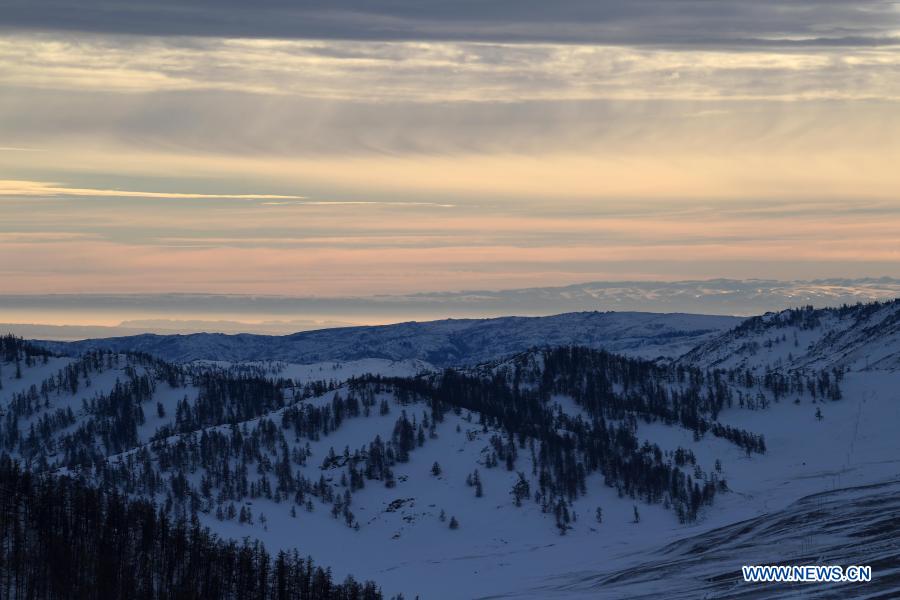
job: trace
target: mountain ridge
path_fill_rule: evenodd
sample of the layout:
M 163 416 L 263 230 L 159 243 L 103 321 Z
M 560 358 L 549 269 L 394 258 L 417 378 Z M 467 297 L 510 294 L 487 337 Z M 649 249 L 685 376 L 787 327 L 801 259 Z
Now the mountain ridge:
M 61 354 L 76 354 L 89 350 L 137 351 L 175 362 L 202 360 L 246 361 L 275 360 L 298 363 L 373 358 L 396 360 L 418 359 L 440 366 L 475 364 L 537 346 L 582 345 L 649 358 L 680 355 L 704 340 L 741 322 L 741 317 L 674 313 L 604 312 L 564 313 L 547 317 L 504 317 L 489 319 L 448 319 L 424 322 L 411 321 L 392 325 L 347 327 L 300 332 L 284 336 L 207 333 L 163 336 L 151 334 L 118 338 L 105 338 L 72 342 L 42 341 L 42 345 Z
M 810 307 L 791 309 L 749 318 L 731 330 L 705 341 L 679 359 L 684 364 L 705 368 L 744 368 L 752 370 L 782 370 L 836 368 L 855 370 L 900 370 L 900 298 L 895 300 L 817 309 Z

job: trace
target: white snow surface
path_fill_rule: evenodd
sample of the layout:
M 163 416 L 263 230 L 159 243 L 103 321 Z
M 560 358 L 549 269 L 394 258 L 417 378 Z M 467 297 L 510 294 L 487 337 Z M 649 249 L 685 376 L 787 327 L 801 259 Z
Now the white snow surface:
M 579 519 L 565 536 L 558 535 L 552 519 L 531 502 L 515 507 L 508 493 L 517 476 L 503 468 L 484 469 L 483 459 L 489 433 L 451 413 L 437 429 L 439 437 L 412 453 L 410 462 L 395 469 L 399 484 L 392 490 L 373 484 L 354 494 L 353 509 L 363 526 L 358 533 L 331 518 L 323 508 L 291 518 L 287 506 L 256 499 L 252 510 L 266 514 L 267 528 L 218 521 L 207 516 L 204 521 L 223 535 L 241 538 L 248 535 L 262 539 L 269 548 L 300 548 L 341 575 L 352 572 L 355 576 L 374 579 L 390 594 L 401 592 L 408 598 L 490 598 L 599 597 L 604 588 L 567 587 L 588 573 L 597 576 L 639 564 L 643 557 L 665 545 L 740 521 L 786 510 L 793 502 L 814 493 L 900 478 L 900 444 L 895 433 L 900 420 L 900 393 L 894 374 L 848 374 L 845 400 L 817 404 L 783 401 L 765 410 L 726 409 L 719 420 L 765 435 L 769 452 L 748 458 L 739 448 L 710 434 L 696 443 L 690 431 L 660 424 L 640 425 L 639 435 L 665 449 L 690 448 L 706 470 L 719 459 L 732 492 L 720 495 L 697 523 L 680 526 L 670 510 L 620 497 L 596 475 L 588 477 L 589 493 L 573 503 Z M 331 435 L 314 444 L 310 473 L 318 471 L 317 460 L 332 447 L 339 453 L 346 444 L 352 449 L 377 434 L 388 438 L 396 416 L 396 409 L 390 416 L 351 420 Z M 484 497 L 476 498 L 464 479 L 476 467 L 484 483 Z M 771 556 L 775 564 L 810 539 L 798 538 L 791 547 L 773 547 Z M 441 509 L 460 520 L 460 529 L 452 531 L 438 519 Z M 442 475 L 436 478 L 429 473 L 433 461 L 441 463 Z M 616 588 L 605 597 L 628 597 L 628 589 Z M 523 451 L 519 466 L 529 474 L 530 460 Z M 633 505 L 638 504 L 642 522 L 633 524 Z M 858 564 L 851 552 L 837 564 Z M 601 525 L 593 517 L 597 506 L 604 508 Z M 821 407 L 824 419 L 815 419 L 815 407 Z M 403 506 L 389 512 L 390 503 L 400 501 Z M 664 579 L 656 590 L 665 590 Z M 564 409 L 573 403 L 559 402 Z
M 610 583 L 605 576 L 639 565 L 666 545 L 740 521 L 779 514 L 803 497 L 820 492 L 900 478 L 900 442 L 895 430 L 900 421 L 900 388 L 896 372 L 852 372 L 844 380 L 845 399 L 812 405 L 808 399 L 798 405 L 787 399 L 764 410 L 725 409 L 719 420 L 766 436 L 768 454 L 749 457 L 733 444 L 709 435 L 696 442 L 689 430 L 657 424 L 640 424 L 639 435 L 667 449 L 690 448 L 706 471 L 719 459 L 732 492 L 720 495 L 695 524 L 680 526 L 671 511 L 618 496 L 595 475 L 588 478 L 589 493 L 573 503 L 578 519 L 566 536 L 559 536 L 552 519 L 531 502 L 515 507 L 508 493 L 517 473 L 483 466 L 491 432 L 483 432 L 476 415 L 450 413 L 437 428 L 437 437 L 412 453 L 410 463 L 396 465 L 397 486 L 390 490 L 374 481 L 353 495 L 353 509 L 362 527 L 357 532 L 331 517 L 322 505 L 290 517 L 290 503 L 252 500 L 255 525 L 242 525 L 203 514 L 203 521 L 222 536 L 260 538 L 270 550 L 298 548 L 341 577 L 347 574 L 376 580 L 387 594 L 403 593 L 407 598 L 471 598 L 620 597 L 666 589 L 666 581 L 636 581 L 634 589 Z M 423 406 L 392 406 L 390 415 L 346 420 L 339 429 L 311 444 L 312 457 L 303 471 L 317 479 L 322 459 L 332 447 L 339 455 L 346 445 L 352 450 L 380 435 L 388 439 L 400 409 L 420 419 Z M 365 361 L 349 365 L 282 365 L 281 374 L 316 379 L 321 373 L 350 377 L 369 367 L 383 367 L 387 374 L 412 371 L 420 365 Z M 3 366 L 2 407 L 14 391 L 39 380 L 68 359 L 53 359 L 50 364 L 27 369 L 23 378 L 16 381 L 8 364 Z M 166 405 L 167 418 L 158 419 L 151 409 L 140 436 L 145 442 L 156 427 L 171 420 L 175 401 L 195 391 L 159 385 L 153 399 Z M 771 547 L 773 557 L 781 560 L 810 542 L 808 536 Z M 89 394 L 109 388 L 122 373 L 110 370 L 93 379 Z M 476 498 L 464 478 L 477 467 L 484 483 L 484 497 Z M 553 400 L 566 413 L 582 411 L 570 398 L 557 397 Z M 458 519 L 461 527 L 453 532 L 438 518 L 441 511 Z M 521 452 L 518 467 L 533 481 L 528 453 Z M 77 395 L 54 400 L 54 406 L 81 406 Z M 638 504 L 642 522 L 633 524 L 633 505 Z M 435 478 L 429 470 L 436 460 L 443 472 Z M 603 507 L 603 523 L 594 520 L 597 505 Z M 842 564 L 856 564 L 850 548 Z M 310 402 L 329 402 L 332 392 Z M 818 406 L 825 417 L 820 421 L 813 416 Z M 266 515 L 267 526 L 260 524 L 259 515 Z
M 748 320 L 736 328 L 704 342 L 680 359 L 683 363 L 706 368 L 747 368 L 753 370 L 776 369 L 816 369 L 838 367 L 853 370 L 900 370 L 900 299 L 883 303 L 863 304 L 841 309 L 829 309 L 790 311 L 771 313 Z

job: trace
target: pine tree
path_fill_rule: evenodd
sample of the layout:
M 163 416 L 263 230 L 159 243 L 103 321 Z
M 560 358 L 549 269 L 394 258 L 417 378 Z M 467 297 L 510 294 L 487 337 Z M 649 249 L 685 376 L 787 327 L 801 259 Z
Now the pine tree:
M 530 486 L 523 473 L 519 471 L 518 476 L 518 481 L 513 486 L 510 492 L 514 498 L 514 502 L 517 507 L 522 505 L 522 500 L 530 495 Z

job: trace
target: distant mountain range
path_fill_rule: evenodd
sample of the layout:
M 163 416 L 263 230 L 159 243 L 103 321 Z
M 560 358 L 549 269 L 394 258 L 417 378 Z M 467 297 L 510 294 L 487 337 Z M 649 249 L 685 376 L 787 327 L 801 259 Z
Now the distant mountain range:
M 900 297 L 900 279 L 884 278 L 845 279 L 841 278 L 798 281 L 716 279 L 696 281 L 660 282 L 592 282 L 560 287 L 533 288 L 491 292 L 458 292 L 443 294 L 425 294 L 402 297 L 407 303 L 444 302 L 484 311 L 498 311 L 502 314 L 528 314 L 546 310 L 567 311 L 600 310 L 668 312 L 748 316 L 795 307 L 811 305 L 817 308 Z
M 544 317 L 507 317 L 491 319 L 451 319 L 428 322 L 411 322 L 381 326 L 335 328 L 278 336 L 246 334 L 232 335 L 203 333 L 187 335 L 145 335 L 87 340 L 76 342 L 45 342 L 46 346 L 59 353 L 74 355 L 93 349 L 142 352 L 171 361 L 215 360 L 232 362 L 273 360 L 297 363 L 357 360 L 365 358 L 379 358 L 393 360 L 422 360 L 439 367 L 475 364 L 535 347 L 570 345 L 579 345 L 648 358 L 679 355 L 740 323 L 741 317 L 679 314 L 583 312 Z
M 649 359 L 664 357 L 695 367 L 761 370 L 823 369 L 838 366 L 854 370 L 900 370 L 900 299 L 820 309 L 802 307 L 746 318 L 729 316 L 627 312 L 582 312 L 543 317 L 505 317 L 489 319 L 455 319 L 376 326 L 342 327 L 303 332 L 284 336 L 206 333 L 183 335 L 143 335 L 92 339 L 73 342 L 44 341 L 40 343 L 57 353 L 75 356 L 87 350 L 137 351 L 178 363 L 198 360 L 235 362 L 270 361 L 307 364 L 328 361 L 355 361 L 372 358 L 393 361 L 421 361 L 436 367 L 475 365 L 537 347 L 577 345 Z
M 563 286 L 494 291 L 468 291 L 363 297 L 327 298 L 201 294 L 98 294 L 0 295 L 0 328 L 28 338 L 68 340 L 153 333 L 194 333 L 198 332 L 284 334 L 345 324 L 386 323 L 410 320 L 426 321 L 444 318 L 488 318 L 508 315 L 537 316 L 586 311 L 636 311 L 748 316 L 808 305 L 824 307 L 900 297 L 900 280 L 888 277 L 797 281 L 723 279 L 671 282 L 592 282 Z M 85 315 L 97 315 L 97 322 L 122 321 L 118 326 L 107 327 L 62 325 L 70 313 L 73 322 L 86 323 Z

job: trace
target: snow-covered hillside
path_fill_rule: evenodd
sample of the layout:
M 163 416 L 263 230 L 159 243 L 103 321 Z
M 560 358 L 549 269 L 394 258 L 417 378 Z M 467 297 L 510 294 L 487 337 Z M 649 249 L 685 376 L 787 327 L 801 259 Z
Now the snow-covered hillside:
M 508 317 L 493 319 L 471 319 L 400 323 L 395 325 L 328 329 L 283 336 L 204 334 L 163 336 L 151 335 L 90 340 L 68 343 L 47 341 L 46 346 L 59 353 L 75 355 L 90 349 L 143 352 L 174 362 L 200 360 L 247 361 L 274 360 L 295 363 L 357 360 L 367 358 L 382 358 L 392 360 L 422 360 L 437 366 L 475 364 L 538 346 L 580 345 L 649 358 L 680 355 L 704 340 L 738 324 L 742 319 L 735 317 L 677 314 L 586 312 L 544 317 Z
M 812 368 L 816 369 L 837 367 L 852 370 L 900 370 L 900 299 L 888 302 L 853 305 L 840 308 L 818 309 L 807 308 L 787 310 L 749 319 L 734 329 L 703 343 L 682 358 L 681 363 L 706 368 L 747 368 L 755 370 L 775 369 L 784 370 Z
M 777 599 L 797 597 L 823 599 L 857 598 L 896 598 L 900 581 L 900 548 L 897 544 L 896 516 L 900 511 L 900 479 L 880 483 L 835 489 L 808 495 L 782 509 L 681 539 L 640 557 L 633 565 L 622 568 L 588 570 L 561 574 L 526 592 L 498 595 L 494 598 L 547 597 L 587 597 L 601 599 L 653 600 L 662 597 L 672 600 L 693 600 L 697 598 L 718 598 Z M 748 564 L 817 565 L 848 565 L 849 561 L 872 567 L 877 575 L 871 582 L 818 585 L 807 583 L 750 585 L 741 582 L 741 567 Z
M 0 363 L 0 445 L 38 470 L 78 474 L 156 501 L 176 515 L 196 512 L 203 523 L 225 537 L 261 539 L 270 550 L 297 548 L 341 577 L 349 573 L 378 582 L 388 596 L 443 598 L 652 597 L 668 585 L 635 575 L 635 566 L 672 577 L 682 598 L 706 591 L 692 576 L 722 575 L 733 592 L 750 596 L 754 590 L 733 580 L 733 565 L 748 551 L 734 543 L 698 562 L 692 548 L 721 537 L 715 530 L 746 519 L 756 519 L 755 562 L 821 555 L 841 564 L 867 564 L 873 546 L 854 548 L 824 530 L 825 519 L 839 520 L 840 513 L 807 514 L 796 548 L 777 543 L 764 524 L 787 523 L 797 513 L 791 504 L 813 493 L 900 478 L 896 429 L 900 414 L 896 371 L 840 373 L 840 401 L 802 386 L 784 391 L 763 378 L 633 360 L 587 349 L 530 351 L 461 371 L 429 373 L 427 364 L 374 359 L 306 365 L 267 362 L 176 365 L 134 354 L 92 353 L 80 358 L 19 354 Z M 684 566 L 684 574 L 661 568 L 668 559 Z M 851 525 L 864 536 L 864 520 Z

